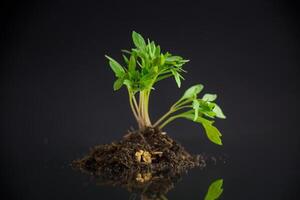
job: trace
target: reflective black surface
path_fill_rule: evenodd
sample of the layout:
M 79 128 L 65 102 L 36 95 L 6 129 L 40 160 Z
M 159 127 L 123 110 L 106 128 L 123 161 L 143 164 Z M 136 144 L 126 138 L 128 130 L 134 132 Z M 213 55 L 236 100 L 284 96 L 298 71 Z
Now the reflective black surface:
M 226 157 L 226 163 L 208 166 L 205 170 L 194 169 L 185 174 L 165 196 L 172 200 L 182 200 L 203 199 L 211 183 L 218 179 L 223 179 L 223 193 L 221 199 L 236 200 L 282 200 L 299 199 L 299 148 L 300 144 L 299 127 L 299 24 L 297 20 L 298 9 L 296 5 L 286 1 L 251 0 L 247 1 L 162 1 L 158 2 L 126 1 L 61 1 L 11 1 L 10 5 L 1 7 L 1 113 L 0 153 L 1 157 L 0 183 L 5 199 L 37 200 L 70 199 L 129 199 L 131 194 L 123 187 L 97 186 L 96 181 L 85 175 L 71 169 L 69 165 L 71 161 L 84 155 L 92 145 L 109 143 L 120 138 L 130 126 L 136 126 L 128 105 L 126 91 L 113 92 L 112 86 L 114 79 L 113 74 L 107 65 L 104 54 L 118 58 L 121 49 L 131 47 L 130 32 L 135 30 L 152 39 L 161 45 L 162 49 L 180 55 L 192 61 L 186 66 L 187 73 L 182 88 L 178 89 L 174 80 L 168 80 L 158 85 L 150 98 L 150 111 L 152 119 L 157 119 L 191 84 L 202 83 L 205 87 L 204 92 L 210 91 L 218 94 L 217 102 L 223 109 L 228 119 L 216 121 L 216 126 L 222 131 L 224 146 L 220 147 L 209 142 L 201 128 L 196 124 L 183 120 L 176 121 L 165 129 L 170 136 L 178 141 L 189 151 L 194 154 L 204 152 L 213 155 Z
M 225 164 L 220 162 L 216 165 L 211 165 L 204 169 L 192 169 L 187 174 L 183 174 L 178 181 L 176 180 L 174 184 L 174 188 L 170 189 L 165 196 L 169 199 L 204 199 L 210 184 L 217 179 L 223 179 L 223 193 L 220 199 L 293 199 L 297 193 L 297 189 L 296 181 L 292 180 L 297 178 L 298 174 L 296 170 L 291 169 L 279 170 L 285 164 L 279 163 L 271 167 L 265 167 L 271 163 L 268 158 L 261 158 L 254 159 L 249 156 L 241 159 L 234 154 L 227 159 Z M 34 199 L 107 199 L 127 199 L 134 198 L 139 199 L 140 193 L 129 193 L 126 188 L 122 188 L 118 186 L 104 185 L 96 179 L 88 175 L 73 170 L 69 165 L 69 161 L 78 155 L 80 150 L 75 151 L 69 155 L 64 154 L 63 158 L 61 152 L 54 150 L 52 157 L 28 158 L 24 157 L 19 159 L 18 164 L 12 165 L 4 170 L 12 172 L 16 174 L 5 174 L 10 176 L 10 179 L 7 178 L 10 188 L 5 192 L 10 192 L 11 197 L 15 199 L 26 199 L 30 197 Z M 44 145 L 43 149 L 52 148 L 50 144 Z M 20 155 L 27 155 L 27 151 L 21 151 Z M 13 189 L 19 191 L 18 193 L 13 193 Z M 16 183 L 11 181 L 16 179 Z

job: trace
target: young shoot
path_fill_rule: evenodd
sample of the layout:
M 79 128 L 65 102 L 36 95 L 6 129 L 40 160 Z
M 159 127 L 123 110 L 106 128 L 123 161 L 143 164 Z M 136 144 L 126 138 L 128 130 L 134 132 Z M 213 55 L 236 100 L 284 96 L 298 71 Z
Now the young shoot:
M 186 72 L 183 68 L 183 65 L 189 61 L 179 56 L 166 52 L 167 53 L 162 52 L 159 45 L 149 39 L 147 41 L 138 33 L 134 31 L 132 33 L 132 39 L 135 47 L 130 50 L 122 50 L 124 62 L 121 64 L 114 59 L 106 55 L 105 57 L 109 60 L 109 64 L 116 77 L 113 87 L 115 91 L 120 89 L 123 85 L 127 88 L 129 99 L 129 103 L 134 116 L 138 124 L 139 129 L 143 130 L 147 127 L 155 127 L 162 129 L 168 124 L 176 119 L 181 118 L 187 119 L 197 123 L 202 124 L 209 140 L 219 145 L 222 145 L 221 134 L 217 128 L 212 124 L 214 123 L 213 118 L 219 118 L 224 119 L 226 118 L 221 109 L 214 101 L 216 100 L 217 96 L 216 94 L 204 94 L 201 99 L 198 95 L 203 89 L 203 85 L 199 84 L 193 86 L 188 89 L 178 101 L 174 103 L 166 113 L 153 123 L 150 118 L 149 113 L 149 97 L 156 83 L 170 77 L 174 78 L 178 87 L 182 86 L 180 81 L 184 79 L 182 74 Z

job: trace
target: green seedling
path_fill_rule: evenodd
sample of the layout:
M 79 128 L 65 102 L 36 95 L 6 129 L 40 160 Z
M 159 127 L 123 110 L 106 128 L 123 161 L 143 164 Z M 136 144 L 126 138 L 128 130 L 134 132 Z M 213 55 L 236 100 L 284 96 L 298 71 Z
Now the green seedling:
M 195 85 L 186 90 L 182 97 L 170 107 L 169 111 L 168 111 L 154 123 L 152 123 L 149 115 L 149 97 L 154 88 L 155 84 L 165 79 L 172 77 L 174 78 L 178 87 L 180 88 L 182 79 L 183 81 L 184 79 L 182 74 L 186 72 L 183 67 L 189 60 L 185 59 L 180 56 L 174 55 L 168 52 L 162 52 L 160 46 L 149 40 L 145 41 L 143 37 L 138 33 L 134 31 L 132 33 L 132 39 L 135 47 L 130 50 L 122 50 L 124 62 L 121 64 L 114 59 L 106 55 L 105 57 L 109 60 L 109 64 L 115 75 L 116 79 L 113 85 L 114 91 L 118 90 L 123 86 L 127 87 L 129 98 L 129 103 L 134 116 L 138 124 L 139 129 L 142 130 L 148 127 L 155 127 L 162 129 L 168 124 L 178 118 L 184 118 L 193 121 L 202 125 L 209 139 L 216 144 L 222 145 L 221 134 L 217 128 L 212 124 L 214 123 L 213 118 L 219 118 L 224 119 L 226 118 L 221 109 L 215 102 L 217 95 L 215 94 L 205 94 L 201 97 L 198 96 L 203 89 L 202 83 Z

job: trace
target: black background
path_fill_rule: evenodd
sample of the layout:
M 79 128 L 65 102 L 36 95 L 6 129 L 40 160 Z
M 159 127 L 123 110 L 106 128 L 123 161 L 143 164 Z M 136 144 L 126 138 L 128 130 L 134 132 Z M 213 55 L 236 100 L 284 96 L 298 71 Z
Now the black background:
M 299 85 L 299 23 L 296 19 L 297 15 L 297 6 L 286 1 L 253 0 L 249 1 L 144 1 L 60 1 L 11 2 L 7 5 L 2 5 L 1 26 L 1 187 L 9 199 L 126 199 L 126 192 L 107 188 L 103 190 L 91 190 L 89 186 L 80 187 L 82 179 L 70 170 L 68 165 L 71 160 L 84 154 L 91 146 L 119 139 L 130 126 L 136 125 L 130 112 L 126 90 L 113 92 L 112 86 L 114 77 L 105 59 L 104 53 L 121 60 L 120 49 L 132 47 L 131 31 L 135 30 L 157 42 L 165 50 L 191 60 L 186 66 L 187 73 L 182 88 L 178 89 L 174 80 L 167 80 L 157 85 L 150 100 L 151 118 L 156 119 L 192 84 L 201 83 L 205 85 L 205 92 L 218 93 L 218 101 L 228 119 L 216 121 L 216 126 L 222 131 L 224 147 L 220 147 L 209 142 L 198 125 L 184 120 L 179 120 L 166 128 L 167 133 L 179 141 L 192 153 L 206 152 L 216 154 L 226 154 L 228 165 L 220 170 L 210 169 L 198 177 L 224 177 L 224 199 L 297 199 L 299 184 Z M 197 191 L 197 181 L 187 178 L 190 182 L 181 185 L 170 194 L 172 199 L 195 199 L 201 195 L 191 193 Z M 203 192 L 208 184 L 205 181 Z

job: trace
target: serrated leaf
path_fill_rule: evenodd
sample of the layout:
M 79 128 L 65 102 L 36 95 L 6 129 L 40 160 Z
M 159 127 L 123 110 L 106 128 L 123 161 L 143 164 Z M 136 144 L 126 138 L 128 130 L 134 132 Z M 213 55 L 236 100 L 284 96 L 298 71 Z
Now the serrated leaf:
M 140 34 L 134 31 L 132 33 L 132 38 L 134 43 L 136 47 L 140 49 L 144 49 L 146 46 L 145 40 L 144 39 Z
M 216 200 L 220 197 L 223 192 L 222 185 L 223 187 L 223 179 L 219 179 L 215 181 L 209 186 L 208 191 L 206 195 L 204 200 Z
M 118 90 L 122 87 L 124 79 L 123 78 L 119 78 L 114 82 L 113 89 L 114 87 L 114 91 Z
M 205 94 L 202 99 L 202 100 L 207 101 L 214 101 L 217 97 L 217 95 L 215 94 Z
M 220 107 L 216 104 L 215 105 L 213 109 L 214 114 L 215 112 L 216 117 L 223 119 L 227 118 L 226 117 Z
M 109 58 L 109 63 L 111 68 L 115 74 L 116 77 L 122 77 L 124 75 L 125 71 L 123 68 L 117 61 L 110 57 L 106 55 L 105 56 L 108 60 Z
M 203 90 L 204 86 L 202 84 L 199 84 L 195 85 L 186 90 L 184 94 L 181 99 L 186 99 L 195 98 L 197 95 L 198 94 Z

